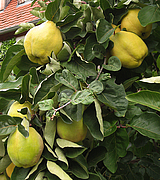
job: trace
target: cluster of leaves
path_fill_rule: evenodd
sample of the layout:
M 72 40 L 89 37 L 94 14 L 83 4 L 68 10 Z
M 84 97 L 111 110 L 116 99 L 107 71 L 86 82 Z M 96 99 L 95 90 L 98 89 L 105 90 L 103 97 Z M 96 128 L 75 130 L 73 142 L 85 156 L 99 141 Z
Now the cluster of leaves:
M 0 48 L 0 60 L 1 62 L 4 58 L 6 53 L 9 48 L 10 47 L 14 44 L 16 43 L 16 38 L 11 38 L 13 39 L 7 40 L 2 42 L 2 44 Z
M 160 16 L 159 1 L 153 2 L 147 1 L 145 5 L 138 1 L 122 1 L 118 2 L 105 0 L 87 1 L 56 0 L 52 2 L 38 1 L 40 6 L 33 9 L 31 13 L 37 16 L 41 19 L 39 23 L 43 22 L 47 20 L 54 21 L 60 29 L 64 38 L 64 46 L 55 59 L 54 55 L 51 55 L 49 64 L 42 66 L 30 62 L 25 52 L 23 45 L 15 45 L 9 48 L 2 64 L 0 75 L 0 109 L 1 113 L 0 120 L 0 173 L 5 171 L 10 162 L 6 149 L 7 140 L 10 133 L 14 131 L 16 126 L 20 126 L 20 121 L 16 118 L 6 115 L 9 107 L 13 100 L 19 101 L 21 104 L 25 101 L 31 101 L 35 114 L 30 123 L 42 136 L 44 140 L 45 147 L 42 157 L 37 165 L 32 168 L 25 169 L 16 167 L 12 175 L 11 179 L 65 179 L 69 180 L 88 179 L 96 180 L 113 179 L 130 179 L 141 180 L 160 179 L 160 150 L 159 145 L 160 141 L 160 86 L 159 82 L 160 54 L 160 25 L 159 27 Z M 153 29 L 151 35 L 145 42 L 149 49 L 149 53 L 140 67 L 133 69 L 128 69 L 121 67 L 121 63 L 117 57 L 107 57 L 107 53 L 113 45 L 109 38 L 114 32 L 116 28 L 112 28 L 111 23 L 119 25 L 122 17 L 130 7 L 142 7 L 139 18 L 142 25 L 153 23 Z M 88 129 L 88 133 L 86 138 L 83 142 L 75 143 L 59 138 L 56 132 L 56 120 L 59 116 L 67 123 L 73 120 L 79 121 L 82 117 Z M 18 33 L 26 30 L 32 28 L 32 24 L 21 24 L 21 26 Z M 14 74 L 14 81 L 9 81 L 10 73 Z M 85 106 L 85 110 L 82 115 L 82 106 Z M 26 135 L 22 128 L 21 134 Z

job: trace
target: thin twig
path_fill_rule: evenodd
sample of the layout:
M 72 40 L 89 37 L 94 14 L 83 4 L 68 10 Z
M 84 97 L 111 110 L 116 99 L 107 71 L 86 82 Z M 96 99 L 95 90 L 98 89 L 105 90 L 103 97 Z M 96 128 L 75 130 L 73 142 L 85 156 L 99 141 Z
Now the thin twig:
M 54 109 L 54 112 L 51 118 L 51 120 L 53 120 L 54 116 L 55 118 L 56 112 L 65 107 L 71 103 L 71 99 L 70 101 L 56 109 Z
M 103 66 L 102 66 L 95 80 L 99 80 L 98 79 L 103 70 Z M 106 65 L 107 60 L 106 56 L 104 59 L 104 63 L 102 64 Z

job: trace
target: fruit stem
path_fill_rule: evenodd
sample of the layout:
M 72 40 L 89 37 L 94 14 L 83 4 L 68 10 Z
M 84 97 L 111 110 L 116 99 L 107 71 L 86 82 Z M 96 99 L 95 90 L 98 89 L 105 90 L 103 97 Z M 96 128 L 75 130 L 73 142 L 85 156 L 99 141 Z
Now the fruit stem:
M 65 104 L 56 109 L 54 109 L 54 112 L 51 118 L 52 121 L 55 116 L 56 116 L 56 112 L 65 107 L 71 103 L 71 100 L 69 101 Z

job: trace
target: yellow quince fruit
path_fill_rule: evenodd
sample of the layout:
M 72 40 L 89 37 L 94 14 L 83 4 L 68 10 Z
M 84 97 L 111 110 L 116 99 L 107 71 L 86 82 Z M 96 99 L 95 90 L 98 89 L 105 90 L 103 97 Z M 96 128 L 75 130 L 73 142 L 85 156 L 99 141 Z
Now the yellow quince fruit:
M 152 30 L 152 24 L 150 24 L 144 27 L 142 26 L 138 18 L 138 14 L 140 10 L 141 9 L 130 9 L 126 15 L 122 18 L 121 23 L 121 31 L 124 27 L 127 31 L 132 32 L 136 34 L 142 38 L 143 39 L 144 39 L 148 38 Z
M 31 62 L 38 63 L 38 64 L 43 65 L 49 62 L 48 56 L 51 56 L 52 51 L 54 52 L 55 56 L 58 54 L 61 49 L 63 45 L 63 41 L 60 29 L 58 28 L 54 22 L 50 21 L 47 21 L 43 23 L 30 29 L 26 35 L 24 41 L 24 47 L 27 55 Z
M 68 140 L 74 142 L 78 142 L 84 140 L 86 136 L 87 132 L 87 128 L 85 124 L 83 122 L 83 118 L 79 121 L 77 121 L 73 120 L 72 124 L 68 124 L 66 123 L 59 117 L 57 121 L 57 134 L 58 134 L 60 138 Z
M 121 62 L 123 67 L 128 68 L 134 68 L 139 67 L 144 59 L 148 54 L 148 49 L 146 45 L 142 39 L 137 35 L 131 32 L 123 31 L 121 31 L 115 34 L 110 37 L 110 40 L 114 42 L 114 47 L 111 49 L 110 54 L 112 56 L 117 56 Z
M 10 134 L 7 144 L 7 151 L 9 156 L 11 160 L 15 165 L 15 166 L 20 167 L 26 168 L 31 167 L 37 164 L 40 158 L 44 148 L 43 140 L 39 133 L 32 127 L 29 127 L 29 135 L 28 137 L 24 137 L 18 130 L 18 128 L 16 128 L 16 131 Z
M 15 167 L 15 164 L 14 166 L 13 162 L 6 168 L 6 172 L 9 178 L 10 177 L 11 177 L 13 171 Z
M 28 117 L 30 113 L 30 117 L 31 116 L 35 113 L 34 112 L 32 109 L 31 111 L 31 103 L 28 101 L 26 101 L 22 104 L 21 104 L 17 101 L 15 101 L 11 106 L 8 112 L 8 116 L 9 115 L 12 117 L 18 117 L 23 118 L 24 117 L 28 119 L 30 118 Z M 26 107 L 28 108 L 28 109 L 28 114 L 29 112 L 28 116 L 27 114 L 23 114 L 17 111 L 22 109 Z

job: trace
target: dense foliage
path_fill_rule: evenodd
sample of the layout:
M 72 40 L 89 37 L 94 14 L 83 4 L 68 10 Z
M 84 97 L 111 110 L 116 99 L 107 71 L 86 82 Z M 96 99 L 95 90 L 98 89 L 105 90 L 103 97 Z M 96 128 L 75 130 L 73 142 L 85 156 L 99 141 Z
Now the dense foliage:
M 6 53 L 9 48 L 10 47 L 14 44 L 16 43 L 16 38 L 13 38 L 2 42 L 0 49 L 0 60 L 2 61 L 4 58 Z
M 55 22 L 62 32 L 64 40 L 64 46 L 56 58 L 52 52 L 49 64 L 41 66 L 30 61 L 25 53 L 23 45 L 14 45 L 9 48 L 2 64 L 0 75 L 0 109 L 1 113 L 0 118 L 0 173 L 4 173 L 7 166 L 11 163 L 6 150 L 6 146 L 9 134 L 15 131 L 15 127 L 21 127 L 19 119 L 7 115 L 8 110 L 14 99 L 24 104 L 25 100 L 31 102 L 35 113 L 29 124 L 34 127 L 41 135 L 44 141 L 45 147 L 40 160 L 36 166 L 29 168 L 15 168 L 13 173 L 11 179 L 15 180 L 22 179 L 41 179 L 56 180 L 60 179 L 75 180 L 81 179 L 100 180 L 110 179 L 137 180 L 160 180 L 160 88 L 159 67 L 160 69 L 160 16 L 159 1 L 137 1 L 133 0 L 122 1 L 106 0 L 88 1 L 56 0 L 51 2 L 38 1 L 39 7 L 34 8 L 31 13 L 40 18 L 39 23 L 49 20 Z M 107 52 L 113 47 L 113 43 L 108 39 L 114 32 L 116 28 L 112 28 L 111 22 L 120 26 L 121 19 L 128 9 L 135 7 L 142 8 L 139 14 L 139 20 L 143 26 L 153 23 L 152 31 L 150 36 L 144 40 L 149 50 L 148 56 L 144 60 L 139 68 L 129 69 L 122 67 L 119 59 L 113 56 L 108 59 Z M 60 117 L 67 123 L 71 123 L 72 120 L 80 121 L 83 117 L 84 122 L 88 129 L 88 133 L 86 137 L 82 142 L 74 143 L 60 138 L 56 132 L 56 121 Z M 19 30 L 15 33 L 20 33 L 34 26 L 33 24 L 27 23 L 20 25 Z M 24 129 L 19 128 L 25 137 L 26 133 Z M 85 107 L 84 113 L 81 112 L 84 105 Z M 15 80 L 10 81 L 10 77 Z

